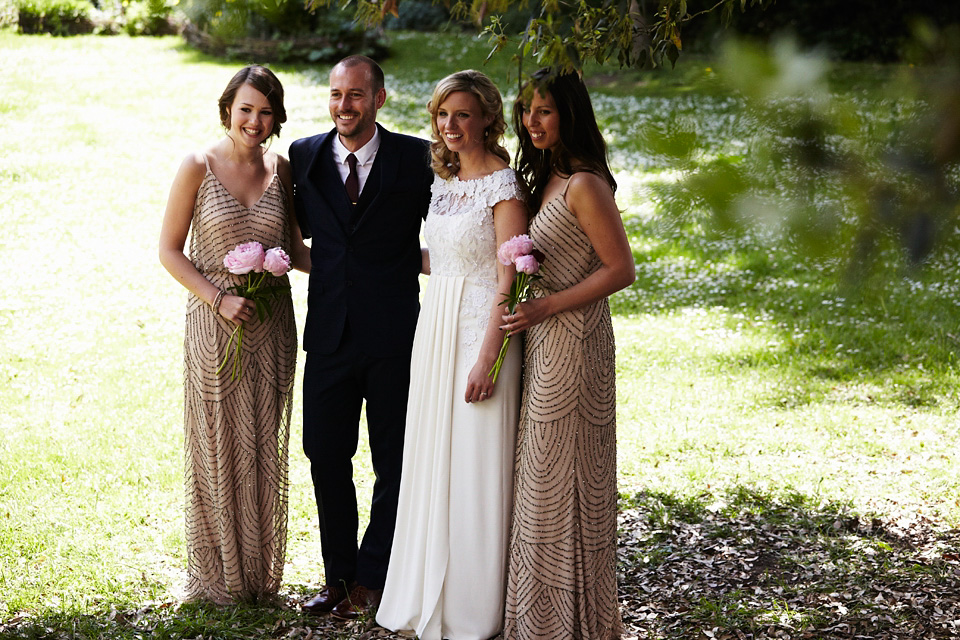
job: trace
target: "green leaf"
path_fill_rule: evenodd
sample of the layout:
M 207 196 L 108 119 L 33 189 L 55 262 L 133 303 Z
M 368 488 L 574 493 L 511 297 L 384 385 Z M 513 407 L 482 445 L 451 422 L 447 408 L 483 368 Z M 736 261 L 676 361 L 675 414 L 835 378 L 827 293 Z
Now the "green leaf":
M 674 68 L 679 57 L 679 49 L 671 42 L 666 49 L 666 54 L 671 63 Z

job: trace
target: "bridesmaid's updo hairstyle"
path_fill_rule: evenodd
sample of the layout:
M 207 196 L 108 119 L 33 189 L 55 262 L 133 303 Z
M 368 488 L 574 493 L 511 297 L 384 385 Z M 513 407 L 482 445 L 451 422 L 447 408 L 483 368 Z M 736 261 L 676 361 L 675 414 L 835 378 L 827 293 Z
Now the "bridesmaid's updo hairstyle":
M 574 72 L 559 72 L 550 68 L 543 68 L 534 73 L 522 87 L 513 106 L 513 123 L 519 142 L 516 164 L 518 174 L 531 196 L 531 211 L 537 211 L 541 203 L 543 191 L 552 174 L 569 176 L 578 171 L 591 172 L 603 178 L 615 192 L 617 185 L 607 162 L 607 148 L 599 128 L 587 89 L 580 75 Z M 535 147 L 522 121 L 524 111 L 530 106 L 534 91 L 553 97 L 559 117 L 559 142 L 553 150 L 540 150 Z
M 272 136 L 279 136 L 282 123 L 286 122 L 287 118 L 283 102 L 284 91 L 282 85 L 274 73 L 265 67 L 258 65 L 249 65 L 238 71 L 228 83 L 218 102 L 221 124 L 228 131 L 231 126 L 231 122 L 229 110 L 233 103 L 237 93 L 241 86 L 248 84 L 260 92 L 267 98 L 273 112 L 273 128 L 268 139 Z
M 439 131 L 437 123 L 437 116 L 440 105 L 454 92 L 466 92 L 475 96 L 480 104 L 482 118 L 492 118 L 491 124 L 485 129 L 484 147 L 487 151 L 499 157 L 509 164 L 511 156 L 501 143 L 506 126 L 501 95 L 494 83 L 483 73 L 473 70 L 464 70 L 452 74 L 441 80 L 436 86 L 427 107 L 430 116 L 433 140 L 431 144 L 431 167 L 442 179 L 449 179 L 458 173 L 460 167 L 458 155 L 447 148 Z

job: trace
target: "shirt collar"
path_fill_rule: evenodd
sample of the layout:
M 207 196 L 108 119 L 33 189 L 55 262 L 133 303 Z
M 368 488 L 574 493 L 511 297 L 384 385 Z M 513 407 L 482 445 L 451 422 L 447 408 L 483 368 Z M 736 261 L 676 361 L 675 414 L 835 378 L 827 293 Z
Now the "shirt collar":
M 362 166 L 366 165 L 374 160 L 380 143 L 380 138 L 379 127 L 376 127 L 372 138 L 362 147 L 358 150 L 352 153 L 357 157 L 358 165 Z M 339 137 L 339 135 L 335 135 L 334 145 L 333 145 L 336 163 L 346 163 L 346 158 L 351 152 L 344 146 Z

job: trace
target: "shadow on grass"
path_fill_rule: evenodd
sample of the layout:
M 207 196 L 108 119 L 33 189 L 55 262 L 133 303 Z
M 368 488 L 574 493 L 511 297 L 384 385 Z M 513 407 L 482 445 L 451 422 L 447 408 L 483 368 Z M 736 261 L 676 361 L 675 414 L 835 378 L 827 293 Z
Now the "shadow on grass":
M 298 606 L 304 599 L 305 587 L 292 585 L 281 595 L 265 601 L 227 606 L 220 606 L 204 603 L 182 603 L 170 602 L 150 604 L 135 610 L 76 614 L 57 612 L 34 616 L 19 615 L 0 624 L 0 638 L 22 638 L 28 640 L 58 640 L 67 638 L 178 640 L 184 639 L 237 640 L 284 638 L 345 640 L 375 636 L 378 632 L 371 618 L 348 623 L 339 622 L 328 616 L 316 617 L 303 614 Z
M 846 506 L 834 503 L 824 504 L 795 492 L 779 498 L 742 487 L 722 496 L 708 495 L 686 500 L 667 494 L 642 493 L 621 499 L 619 560 L 621 604 L 628 635 L 640 638 L 714 638 L 718 639 L 807 638 L 919 639 L 960 637 L 960 531 L 939 529 L 931 523 L 904 513 L 894 518 L 852 513 Z
M 956 403 L 957 361 L 960 356 L 960 333 L 954 308 L 960 303 L 960 282 L 956 277 L 957 239 L 948 239 L 924 266 L 909 270 L 895 248 L 884 253 L 884 264 L 861 287 L 843 283 L 838 252 L 819 258 L 782 246 L 768 246 L 753 237 L 707 231 L 695 223 L 632 216 L 624 220 L 633 246 L 653 247 L 636 255 L 637 281 L 631 288 L 610 298 L 614 313 L 668 313 L 691 308 L 720 310 L 739 331 L 754 328 L 772 337 L 760 348 L 720 357 L 722 367 L 770 370 L 780 382 L 780 387 L 763 402 L 783 406 L 799 406 L 820 400 L 846 383 L 861 385 L 856 400 L 863 403 L 882 403 L 922 409 Z
M 705 494 L 692 498 L 646 492 L 620 497 L 619 566 L 620 598 L 627 638 L 710 638 L 735 640 L 777 638 L 904 640 L 960 637 L 960 530 L 948 530 L 908 513 L 882 517 L 852 512 L 848 506 L 787 492 L 775 497 L 743 486 L 724 494 Z M 134 610 L 73 615 L 55 612 L 0 621 L 0 638 L 47 639 L 79 638 L 167 640 L 193 638 L 234 640 L 255 638 L 346 639 L 400 638 L 365 619 L 346 624 L 303 614 L 298 607 L 311 590 L 304 585 L 290 585 L 281 596 L 269 602 L 223 607 L 201 604 L 156 603 Z

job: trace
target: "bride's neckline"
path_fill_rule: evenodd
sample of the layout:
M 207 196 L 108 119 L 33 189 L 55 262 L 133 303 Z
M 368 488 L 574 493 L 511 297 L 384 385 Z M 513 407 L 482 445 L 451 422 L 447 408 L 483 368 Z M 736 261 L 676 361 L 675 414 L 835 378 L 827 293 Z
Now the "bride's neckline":
M 491 176 L 504 171 L 508 171 L 513 170 L 509 167 L 503 167 L 505 168 L 498 169 L 484 175 L 473 178 L 467 178 L 465 179 L 460 177 L 459 174 L 455 174 L 453 177 L 456 181 L 465 183 L 470 182 L 474 182 L 481 181 Z

